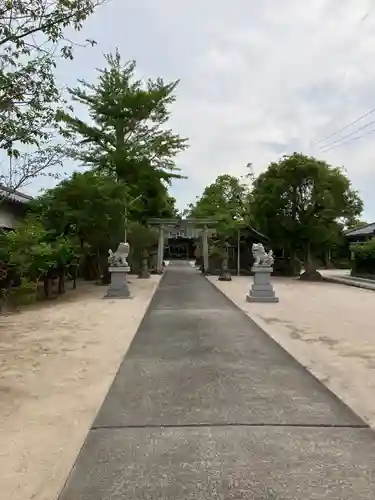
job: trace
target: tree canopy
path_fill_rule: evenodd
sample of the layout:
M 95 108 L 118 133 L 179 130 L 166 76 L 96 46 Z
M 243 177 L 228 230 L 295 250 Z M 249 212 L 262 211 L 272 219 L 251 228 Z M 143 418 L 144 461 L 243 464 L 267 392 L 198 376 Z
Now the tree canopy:
M 106 265 L 108 248 L 116 246 L 124 237 L 125 227 L 138 248 L 155 243 L 155 234 L 146 227 L 150 217 L 174 217 L 177 213 L 175 201 L 168 191 L 172 180 L 183 178 L 176 159 L 188 146 L 187 140 L 170 128 L 171 109 L 176 99 L 179 80 L 167 82 L 160 78 L 138 79 L 135 61 L 123 61 L 119 51 L 105 56 L 105 67 L 98 70 L 96 79 L 90 82 L 80 79 L 75 87 L 68 89 L 68 101 L 64 100 L 55 79 L 56 57 L 72 59 L 74 43 L 65 38 L 66 31 L 80 30 L 84 21 L 103 0 L 8 0 L 0 10 L 0 152 L 8 156 L 7 174 L 0 173 L 0 182 L 14 189 L 36 176 L 62 164 L 67 157 L 81 164 L 86 170 L 78 171 L 41 195 L 29 207 L 29 215 L 14 233 L 1 236 L 3 246 L 0 257 L 0 268 L 8 267 L 34 282 L 51 274 L 56 269 L 63 273 L 77 259 L 89 261 L 100 275 Z M 265 172 L 255 178 L 249 165 L 248 185 L 230 174 L 220 175 L 188 209 L 188 217 L 216 219 L 219 236 L 225 239 L 234 235 L 241 227 L 253 225 L 271 238 L 272 242 L 290 254 L 304 251 L 308 263 L 312 252 L 335 243 L 344 228 L 358 224 L 363 204 L 343 171 L 315 158 L 295 153 L 271 164 Z M 28 247 L 22 254 L 22 245 Z
M 348 230 L 350 230 L 359 229 L 368 225 L 369 223 L 366 221 L 362 220 L 357 217 L 353 217 L 355 218 L 351 218 L 346 221 L 345 229 Z
M 253 185 L 251 209 L 259 228 L 271 237 L 274 242 L 292 253 L 302 247 L 306 252 L 307 261 L 312 251 L 334 243 L 341 228 L 346 223 L 361 214 L 363 206 L 362 202 L 342 169 L 330 166 L 326 162 L 298 153 L 291 155 L 285 156 L 279 161 L 270 164 L 266 171 L 256 178 Z
M 188 214 L 192 217 L 212 218 L 218 221 L 217 227 L 218 232 L 226 236 L 232 235 L 235 230 L 247 222 L 249 211 L 249 198 L 250 194 L 247 186 L 234 176 L 225 174 L 219 176 L 214 182 L 205 188 L 202 195 L 194 204 L 190 204 Z
M 64 104 L 61 100 L 55 107 L 48 101 L 37 104 L 45 110 L 38 115 L 34 113 L 31 101 L 24 108 L 35 114 L 27 118 L 38 126 L 36 134 L 20 134 L 17 139 L 21 145 L 36 146 L 27 164 L 23 163 L 23 154 L 15 149 L 7 151 L 12 164 L 12 177 L 17 176 L 21 183 L 44 170 L 45 166 L 61 165 L 64 158 L 70 157 L 81 162 L 88 170 L 75 173 L 38 197 L 29 206 L 30 215 L 15 233 L 3 235 L 4 251 L 0 258 L 1 273 L 10 266 L 19 277 L 28 274 L 31 282 L 49 278 L 54 270 L 63 273 L 71 259 L 67 247 L 74 249 L 76 259 L 80 259 L 82 275 L 88 278 L 104 277 L 107 267 L 108 248 L 114 248 L 124 239 L 126 226 L 130 241 L 135 242 L 131 257 L 135 266 L 139 257 L 133 252 L 143 253 L 143 246 L 154 244 L 156 236 L 146 227 L 149 217 L 171 217 L 176 213 L 175 200 L 167 191 L 171 180 L 182 177 L 175 162 L 176 154 L 187 147 L 187 141 L 168 128 L 170 105 L 175 101 L 175 90 L 178 82 L 164 83 L 162 79 L 142 81 L 135 78 L 135 62 L 121 63 L 120 53 L 106 56 L 107 68 L 99 71 L 97 81 L 92 84 L 80 80 L 78 87 L 69 90 L 71 102 L 86 106 L 90 116 L 89 124 L 76 116 L 72 107 L 61 109 Z M 64 27 L 79 27 L 91 2 L 56 1 L 49 7 L 74 6 L 78 9 L 85 5 L 77 20 L 74 10 L 59 24 L 60 17 L 56 16 L 56 34 L 51 36 L 49 24 L 42 32 L 54 48 L 63 37 Z M 53 126 L 71 146 L 43 145 L 51 136 L 43 131 L 42 118 Z M 57 99 L 59 91 L 51 79 L 51 87 Z M 28 251 L 20 255 L 22 242 L 28 245 Z M 70 49 L 65 44 L 64 55 L 71 58 Z M 65 249 L 70 258 L 63 259 Z M 19 125 L 26 124 L 21 116 Z M 18 110 L 12 108 L 16 118 Z M 9 147 L 15 142 L 10 138 Z M 35 265 L 40 271 L 40 277 L 36 271 Z
M 73 59 L 74 41 L 65 39 L 65 32 L 80 30 L 85 20 L 100 2 L 92 0 L 8 0 L 3 2 L 0 9 L 0 152 L 9 156 L 9 163 L 4 170 L 0 172 L 0 182 L 13 190 L 18 189 L 27 181 L 62 164 L 63 153 L 57 144 L 53 145 L 55 118 L 57 109 L 64 104 L 55 76 L 56 61 L 58 57 Z M 94 43 L 88 39 L 87 43 Z
M 175 156 L 187 147 L 187 141 L 166 127 L 170 114 L 169 106 L 175 101 L 175 90 L 179 81 L 166 83 L 160 78 L 144 82 L 135 78 L 136 63 L 134 61 L 122 63 L 118 50 L 114 55 L 106 55 L 107 68 L 99 71 L 97 83 L 90 83 L 79 79 L 79 86 L 68 90 L 73 102 L 77 102 L 86 107 L 91 119 L 90 124 L 75 115 L 73 109 L 59 114 L 63 134 L 75 141 L 75 146 L 69 150 L 69 154 L 75 159 L 97 171 L 111 175 L 119 182 L 125 183 L 131 199 L 143 193 L 145 199 L 166 197 L 166 187 L 173 178 L 182 178 L 175 163 Z
M 124 224 L 124 206 L 126 198 L 126 192 L 124 186 L 114 182 L 111 176 L 88 171 L 83 173 L 77 172 L 73 173 L 72 177 L 61 182 L 55 187 L 48 190 L 31 204 L 31 208 L 44 220 L 49 230 L 53 231 L 58 235 L 76 235 L 82 244 L 86 244 L 92 247 L 95 251 L 99 249 L 107 253 L 109 245 L 113 245 L 123 236 Z

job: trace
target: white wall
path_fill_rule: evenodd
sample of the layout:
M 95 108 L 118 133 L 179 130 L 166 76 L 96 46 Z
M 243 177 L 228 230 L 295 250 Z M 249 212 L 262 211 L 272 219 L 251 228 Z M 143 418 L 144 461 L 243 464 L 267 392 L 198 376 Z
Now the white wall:
M 8 228 L 14 228 L 16 224 L 17 220 L 17 218 L 15 215 L 8 206 L 2 205 L 4 206 L 0 206 L 0 229 L 1 227 Z

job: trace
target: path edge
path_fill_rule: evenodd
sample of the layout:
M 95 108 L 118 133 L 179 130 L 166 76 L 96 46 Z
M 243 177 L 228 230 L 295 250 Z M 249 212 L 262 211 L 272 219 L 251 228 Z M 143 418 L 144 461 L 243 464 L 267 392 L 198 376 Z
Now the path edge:
M 374 284 L 363 282 L 364 283 L 357 281 L 354 280 L 352 281 L 348 279 L 339 277 L 331 276 L 323 276 L 323 281 L 342 285 L 349 286 L 362 289 L 365 290 L 375 292 L 375 282 L 374 280 Z
M 279 346 L 286 354 L 290 358 L 299 365 L 302 369 L 316 380 L 325 390 L 329 394 L 348 410 L 354 414 L 363 424 L 363 428 L 368 429 L 375 433 L 375 430 L 364 417 L 360 415 L 348 404 L 344 401 L 329 387 L 303 363 L 294 356 L 275 338 L 269 333 L 256 321 L 223 292 L 215 283 L 209 280 L 207 276 L 203 276 L 206 281 L 229 302 L 244 316 L 249 320 L 251 324 Z
M 63 500 L 63 495 L 76 467 L 76 465 L 80 458 L 88 440 L 90 433 L 94 431 L 93 425 L 96 420 L 99 413 L 118 374 L 125 358 L 138 332 L 148 316 L 150 315 L 151 307 L 154 301 L 156 293 L 164 279 L 165 275 L 165 271 L 159 280 L 143 316 L 131 341 L 122 359 L 110 385 L 108 390 L 91 423 L 88 429 L 88 431 L 81 445 L 70 470 L 63 484 L 61 489 L 57 495 L 53 500 Z

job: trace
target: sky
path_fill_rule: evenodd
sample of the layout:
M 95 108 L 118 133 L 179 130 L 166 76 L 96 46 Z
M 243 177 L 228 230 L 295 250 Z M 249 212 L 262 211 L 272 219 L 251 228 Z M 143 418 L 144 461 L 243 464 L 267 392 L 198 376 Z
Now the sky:
M 64 85 L 73 86 L 79 77 L 91 82 L 96 79 L 96 69 L 105 65 L 103 54 L 119 50 L 124 61 L 135 59 L 140 77 L 162 77 L 167 81 L 180 79 L 176 102 L 172 108 L 171 127 L 189 140 L 190 148 L 178 156 L 177 163 L 188 179 L 174 183 L 172 193 L 177 199 L 178 208 L 183 208 L 220 174 L 246 175 L 246 163 L 252 162 L 255 174 L 264 170 L 270 162 L 295 151 L 313 155 L 345 170 L 365 203 L 364 220 L 375 221 L 375 132 L 357 140 L 351 140 L 375 128 L 375 112 L 331 138 L 321 141 L 375 107 L 375 0 L 315 0 L 309 3 L 298 0 L 177 0 L 110 0 L 86 21 L 83 30 L 74 36 L 76 41 L 92 38 L 98 42 L 94 48 L 77 48 L 73 62 L 62 62 L 58 68 L 58 78 Z M 345 146 L 339 138 L 350 135 Z

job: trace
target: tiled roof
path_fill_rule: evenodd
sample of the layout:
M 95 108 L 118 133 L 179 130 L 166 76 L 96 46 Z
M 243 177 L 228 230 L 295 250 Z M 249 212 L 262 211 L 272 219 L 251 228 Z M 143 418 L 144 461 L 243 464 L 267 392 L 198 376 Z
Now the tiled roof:
M 16 190 L 12 190 L 4 186 L 0 186 L 0 199 L 4 198 L 13 202 L 23 204 L 28 202 L 32 200 L 33 198 L 34 197 L 21 193 L 22 192 Z
M 367 235 L 374 234 L 375 230 L 375 222 L 368 224 L 365 226 L 355 229 L 350 230 L 345 233 L 346 236 L 362 236 Z

